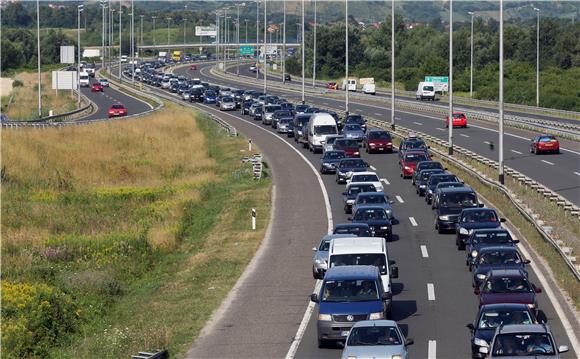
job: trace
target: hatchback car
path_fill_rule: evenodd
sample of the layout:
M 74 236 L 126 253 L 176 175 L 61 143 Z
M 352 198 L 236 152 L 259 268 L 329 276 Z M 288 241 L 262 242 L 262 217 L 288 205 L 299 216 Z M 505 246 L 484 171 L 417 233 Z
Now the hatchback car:
M 464 187 L 463 183 L 453 174 L 449 173 L 443 173 L 441 174 L 434 174 L 430 176 L 427 185 L 426 189 L 425 198 L 427 204 L 431 204 L 434 198 L 434 193 L 436 188 L 439 183 L 447 183 L 451 182 L 458 183 L 458 185 L 454 186 L 449 185 L 445 187 Z M 436 208 L 436 203 L 435 205 L 431 208 Z
M 394 217 L 392 205 L 394 202 L 388 198 L 388 196 L 384 192 L 380 191 L 378 192 L 369 192 L 359 193 L 356 197 L 354 202 L 352 211 L 355 212 L 359 209 L 369 206 L 374 206 L 372 207 L 380 206 L 385 210 L 389 218 L 393 221 Z
M 262 123 L 266 125 L 271 125 L 272 123 L 273 117 L 275 112 L 281 110 L 281 107 L 278 105 L 267 105 L 265 106 L 264 107 L 264 114 L 262 119 Z
M 94 82 L 91 87 L 91 92 L 104 92 L 104 87 L 98 82 Z
M 400 161 L 399 164 L 401 171 L 400 177 L 404 178 L 408 178 L 412 177 L 416 167 L 417 163 L 424 161 L 429 161 L 430 159 L 429 155 L 426 152 L 408 151 L 403 156 Z
M 364 118 L 360 115 L 356 114 L 349 114 L 344 120 L 342 128 L 349 124 L 353 124 L 360 125 L 360 126 L 366 133 L 367 127 L 366 122 Z
M 127 110 L 124 105 L 120 104 L 113 104 L 108 110 L 108 116 L 109 118 L 114 117 L 118 117 L 127 116 Z
M 478 255 L 481 249 L 490 246 L 516 246 L 519 242 L 519 240 L 513 239 L 509 231 L 504 228 L 498 228 L 494 229 L 478 229 L 472 232 L 466 242 L 466 265 L 470 266 L 472 262 Z
M 464 250 L 466 246 L 466 242 L 470 235 L 476 229 L 499 228 L 502 222 L 506 222 L 504 218 L 500 218 L 495 210 L 491 208 L 468 208 L 461 211 L 456 229 L 456 245 L 459 250 Z
M 537 287 L 529 281 L 526 273 L 519 269 L 499 269 L 490 271 L 479 287 L 475 287 L 474 292 L 479 298 L 479 306 L 497 303 L 519 303 L 527 305 L 531 309 L 537 311 L 537 305 L 536 294 L 542 292 L 541 288 Z
M 388 131 L 375 129 L 367 131 L 363 139 L 362 144 L 363 147 L 367 153 L 386 152 L 393 153 L 392 137 Z
M 556 359 L 561 358 L 559 354 L 568 352 L 569 348 L 565 345 L 557 346 L 554 338 L 549 327 L 545 324 L 533 324 L 531 325 L 509 325 L 501 326 L 497 328 L 492 342 L 489 347 L 481 347 L 479 350 L 481 354 L 487 355 L 488 358 L 516 358 L 520 359 L 525 358 L 534 358 Z
M 222 96 L 219 105 L 220 111 L 232 111 L 236 109 L 236 104 L 234 98 L 230 96 L 224 96 L 223 98 Z
M 439 195 L 436 211 L 435 228 L 440 234 L 446 231 L 451 231 L 455 232 L 461 211 L 465 208 L 480 207 L 476 193 L 471 187 L 460 187 L 458 188 L 444 188 Z
M 353 174 L 350 179 L 347 180 L 347 183 L 354 182 L 360 182 L 371 183 L 375 187 L 377 191 L 381 192 L 385 189 L 378 175 L 374 172 L 368 171 L 364 171 L 366 172 L 358 172 Z
M 336 172 L 336 182 L 340 184 L 346 182 L 354 173 L 367 171 L 369 167 L 368 163 L 362 159 L 358 158 L 346 158 L 341 160 L 338 164 Z
M 340 150 L 344 151 L 347 157 L 355 158 L 360 157 L 360 153 L 358 141 L 354 139 L 342 138 L 337 138 L 333 141 L 332 148 L 336 150 Z
M 542 136 L 537 136 L 533 138 L 530 147 L 530 152 L 535 154 L 546 153 L 560 153 L 560 148 L 559 141 L 552 135 L 540 135 Z
M 487 275 L 490 271 L 501 269 L 517 269 L 522 271 L 527 274 L 526 265 L 530 263 L 530 261 L 524 258 L 514 246 L 507 245 L 509 246 L 489 246 L 480 249 L 477 256 L 472 261 L 471 269 L 473 272 L 473 279 L 472 283 L 473 287 L 479 287 L 482 281 L 486 279 Z
M 99 83 L 104 87 L 109 87 L 110 84 L 109 83 L 108 79 L 102 78 L 100 80 L 99 78 Z
M 278 127 L 278 124 L 281 119 L 286 119 L 291 121 L 295 118 L 291 111 L 287 110 L 280 110 L 282 109 L 275 111 L 272 116 L 271 127 L 275 129 L 279 128 Z
M 426 169 L 445 169 L 441 163 L 437 161 L 425 161 L 417 163 L 415 170 L 415 172 L 412 178 L 412 184 L 415 185 L 416 178 L 420 171 Z
M 407 346 L 413 344 L 414 340 L 410 338 L 406 339 L 395 321 L 389 320 L 373 320 L 371 321 L 361 321 L 356 323 L 352 328 L 346 341 L 342 354 L 342 359 L 364 358 L 389 359 L 393 358 L 404 359 L 408 358 Z
M 206 104 L 215 104 L 217 100 L 216 92 L 208 90 L 204 92 L 203 103 Z
M 467 118 L 464 112 L 453 112 L 453 126 L 454 128 L 458 127 L 467 128 Z M 447 128 L 449 125 L 449 117 L 448 115 L 445 119 L 445 124 Z
M 322 174 L 331 173 L 336 173 L 336 167 L 340 161 L 346 157 L 344 151 L 333 150 L 331 151 L 325 151 L 320 160 L 320 171 Z
M 370 206 L 359 207 L 351 219 L 353 223 L 363 223 L 368 224 L 371 230 L 371 234 L 375 237 L 383 237 L 387 240 L 392 240 L 392 223 L 385 209 L 381 206 Z

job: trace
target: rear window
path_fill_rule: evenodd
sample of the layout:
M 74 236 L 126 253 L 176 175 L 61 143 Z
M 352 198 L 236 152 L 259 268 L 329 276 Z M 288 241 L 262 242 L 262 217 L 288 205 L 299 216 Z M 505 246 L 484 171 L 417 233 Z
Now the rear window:
M 350 148 L 354 147 L 358 148 L 358 142 L 355 140 L 337 139 L 336 141 L 335 139 L 334 146 L 337 148 Z
M 549 142 L 553 140 L 554 141 L 556 141 L 555 137 L 551 136 L 544 136 L 539 138 L 539 142 Z
M 385 140 L 391 139 L 391 137 L 389 133 L 385 131 L 372 131 L 374 132 L 369 132 L 368 137 L 370 139 L 387 139 Z
M 111 108 L 116 109 L 122 109 L 125 107 L 122 105 L 116 104 L 111 106 L 113 107 Z
M 421 162 L 419 161 L 424 161 L 428 160 L 427 156 L 424 154 L 409 154 L 405 155 L 405 162 L 414 163 Z
M 423 86 L 423 91 L 432 91 L 434 90 L 433 86 Z
M 279 106 L 266 106 L 266 112 L 274 112 L 279 110 L 282 108 Z

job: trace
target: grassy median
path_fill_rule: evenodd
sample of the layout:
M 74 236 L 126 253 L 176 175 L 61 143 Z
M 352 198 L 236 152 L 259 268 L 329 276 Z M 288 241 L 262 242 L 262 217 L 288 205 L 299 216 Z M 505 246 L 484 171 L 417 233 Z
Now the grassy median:
M 117 358 L 158 348 L 168 348 L 172 358 L 187 350 L 213 311 L 229 291 L 253 255 L 264 235 L 269 217 L 271 182 L 266 172 L 260 181 L 252 179 L 251 168 L 240 162 L 247 142 L 228 135 L 208 119 L 190 110 L 168 104 L 164 111 L 139 119 L 60 129 L 2 131 L 2 296 L 2 357 Z M 256 208 L 259 214 L 256 232 L 250 229 L 250 208 Z

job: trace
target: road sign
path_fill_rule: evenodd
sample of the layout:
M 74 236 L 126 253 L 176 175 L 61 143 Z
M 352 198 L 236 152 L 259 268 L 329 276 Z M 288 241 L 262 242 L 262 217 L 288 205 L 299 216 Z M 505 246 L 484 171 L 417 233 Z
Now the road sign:
M 240 55 L 254 55 L 254 46 L 252 46 L 242 45 L 244 46 L 240 46 Z
M 65 64 L 71 64 L 75 63 L 75 46 L 60 46 L 60 63 Z
M 438 92 L 447 92 L 448 90 L 448 84 L 449 80 L 448 76 L 425 76 L 425 82 L 433 82 L 435 91 Z
M 56 90 L 60 90 L 77 89 L 77 71 L 52 71 L 52 89 Z
M 215 27 L 213 26 L 196 26 L 195 29 L 195 35 L 198 36 L 206 36 L 215 37 L 217 32 Z

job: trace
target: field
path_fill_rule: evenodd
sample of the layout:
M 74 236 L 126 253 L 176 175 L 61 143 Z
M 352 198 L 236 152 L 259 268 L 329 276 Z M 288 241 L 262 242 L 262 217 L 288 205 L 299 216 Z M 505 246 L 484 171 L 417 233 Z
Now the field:
M 251 169 L 240 161 L 246 144 L 242 139 L 229 137 L 212 122 L 202 115 L 168 104 L 163 112 L 139 119 L 60 129 L 3 131 L 2 273 L 2 357 L 112 358 L 127 357 L 140 351 L 165 347 L 173 358 L 186 351 L 213 311 L 229 291 L 253 255 L 263 237 L 269 216 L 271 183 L 266 172 L 260 181 L 251 179 Z M 256 208 L 260 215 L 256 232 L 249 229 L 250 208 Z
M 38 97 L 37 74 L 34 72 L 21 72 L 14 76 L 14 81 L 11 95 L 3 94 L 1 101 L 2 111 L 10 120 L 29 120 L 38 118 Z M 43 116 L 48 116 L 50 109 L 55 114 L 65 113 L 76 109 L 77 97 L 68 90 L 60 90 L 57 95 L 56 91 L 51 89 L 51 72 L 41 72 L 42 90 L 42 110 Z

